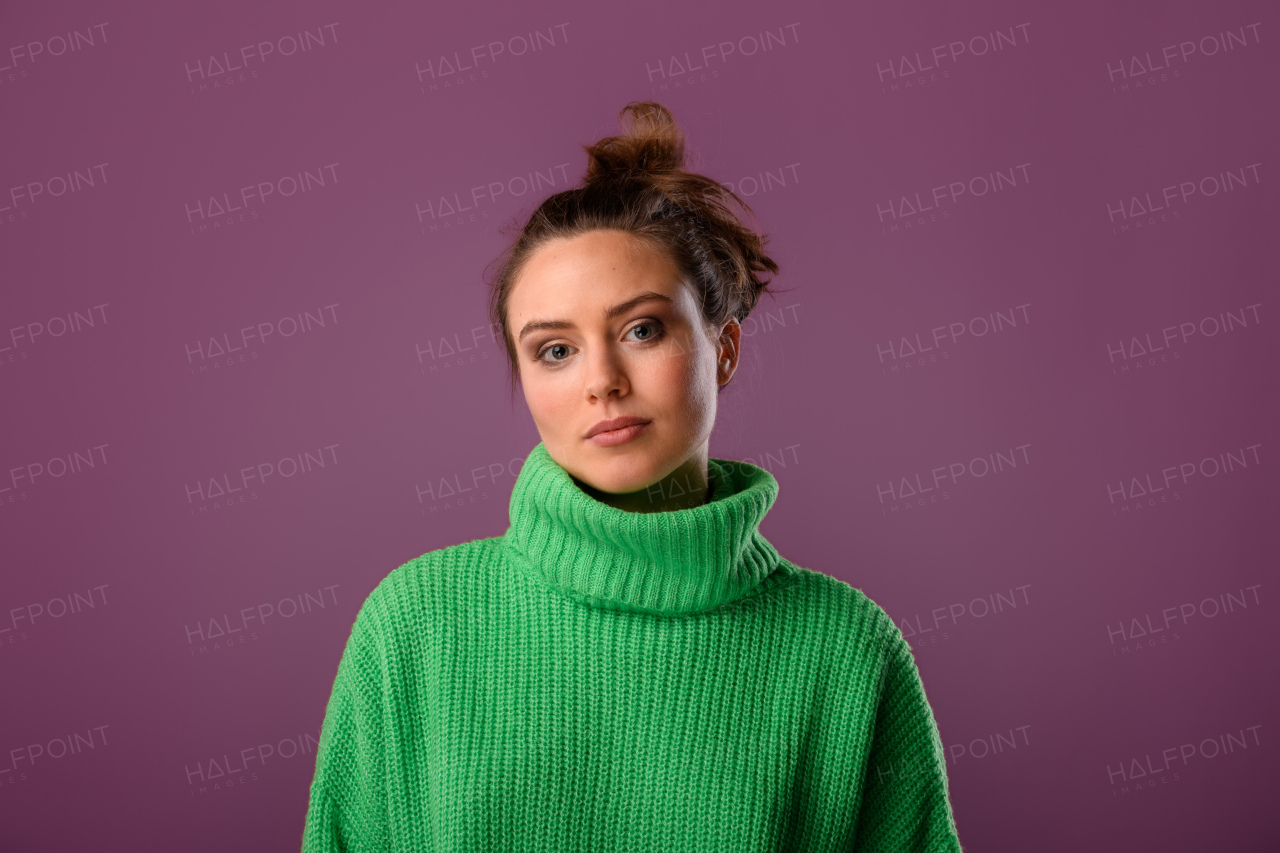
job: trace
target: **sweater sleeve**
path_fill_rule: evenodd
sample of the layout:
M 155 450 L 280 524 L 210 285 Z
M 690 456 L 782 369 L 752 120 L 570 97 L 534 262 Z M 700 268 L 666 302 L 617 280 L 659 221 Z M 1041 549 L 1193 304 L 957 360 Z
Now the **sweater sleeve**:
M 949 797 L 943 744 L 911 650 L 900 630 L 886 616 L 883 679 L 874 725 L 871 746 L 863 783 L 863 794 L 856 832 L 855 853 L 956 853 L 961 850 Z
M 360 853 L 389 850 L 387 810 L 384 707 L 388 678 L 382 646 L 372 628 L 371 598 L 361 609 L 341 657 L 321 728 L 302 841 L 302 853 Z

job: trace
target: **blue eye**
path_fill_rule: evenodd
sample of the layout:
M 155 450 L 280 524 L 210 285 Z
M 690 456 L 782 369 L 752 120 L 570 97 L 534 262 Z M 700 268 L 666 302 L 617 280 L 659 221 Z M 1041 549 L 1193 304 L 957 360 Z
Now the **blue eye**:
M 544 361 L 543 356 L 544 354 L 553 350 L 564 349 L 568 349 L 569 347 L 563 344 L 554 344 L 539 351 L 535 358 L 536 361 Z M 564 359 L 552 359 L 552 361 L 561 361 Z
M 662 323 L 656 320 L 647 320 L 637 324 L 628 330 L 628 334 L 641 329 L 649 329 L 648 333 L 636 338 L 638 342 L 647 343 L 659 340 L 665 335 L 665 329 Z M 555 343 L 544 347 L 535 354 L 534 361 L 547 365 L 551 365 L 567 360 L 568 355 L 558 358 L 547 359 L 543 356 L 555 350 L 572 350 L 571 346 L 565 344 Z
M 635 331 L 638 329 L 647 328 L 652 329 L 650 334 L 639 339 L 645 341 L 655 340 L 661 337 L 664 330 L 662 324 L 657 321 L 645 321 L 634 326 L 630 331 Z

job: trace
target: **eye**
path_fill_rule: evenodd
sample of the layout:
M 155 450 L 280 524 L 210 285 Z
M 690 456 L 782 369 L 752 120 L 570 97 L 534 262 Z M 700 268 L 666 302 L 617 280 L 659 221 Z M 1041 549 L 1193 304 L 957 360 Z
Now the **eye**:
M 543 357 L 546 353 L 561 350 L 567 350 L 571 348 L 567 345 L 563 344 L 552 344 L 541 349 L 534 357 L 536 361 L 547 363 L 553 363 L 558 361 L 562 361 L 567 358 L 567 354 L 562 358 L 554 358 L 547 362 Z
M 644 329 L 649 329 L 648 333 L 641 336 L 638 340 L 645 341 L 656 340 L 663 336 L 663 327 L 660 322 L 652 320 L 646 320 L 631 328 L 628 333 Z
M 566 344 L 554 343 L 540 348 L 534 356 L 534 361 L 550 366 L 567 360 L 573 347 Z M 662 338 L 665 334 L 665 328 L 661 322 L 656 320 L 646 320 L 637 324 L 628 330 L 627 334 L 639 331 L 638 341 L 644 343 L 656 341 Z M 554 353 L 558 351 L 567 351 L 561 356 L 554 356 L 550 359 L 543 357 L 550 353 Z

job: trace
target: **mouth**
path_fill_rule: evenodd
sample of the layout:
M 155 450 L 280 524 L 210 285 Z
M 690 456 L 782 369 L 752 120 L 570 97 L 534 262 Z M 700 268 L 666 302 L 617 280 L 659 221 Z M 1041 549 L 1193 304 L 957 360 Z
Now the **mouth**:
M 630 441 L 637 437 L 647 429 L 651 422 L 637 417 L 623 417 L 598 423 L 587 433 L 586 440 L 601 446 L 612 446 Z

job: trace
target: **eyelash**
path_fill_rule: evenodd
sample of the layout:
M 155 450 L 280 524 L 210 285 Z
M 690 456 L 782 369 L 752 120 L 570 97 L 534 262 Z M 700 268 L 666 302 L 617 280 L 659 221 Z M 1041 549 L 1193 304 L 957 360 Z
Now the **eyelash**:
M 650 343 L 661 339 L 665 334 L 665 326 L 661 321 L 654 319 L 646 319 L 633 326 L 628 330 L 628 334 L 638 328 L 646 326 L 653 327 L 655 331 L 652 337 L 645 339 L 639 343 Z M 550 367 L 558 363 L 544 360 L 544 354 L 555 347 L 568 345 L 556 343 L 551 343 L 539 349 L 534 357 L 534 361 Z M 568 359 L 560 359 L 561 363 Z

